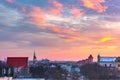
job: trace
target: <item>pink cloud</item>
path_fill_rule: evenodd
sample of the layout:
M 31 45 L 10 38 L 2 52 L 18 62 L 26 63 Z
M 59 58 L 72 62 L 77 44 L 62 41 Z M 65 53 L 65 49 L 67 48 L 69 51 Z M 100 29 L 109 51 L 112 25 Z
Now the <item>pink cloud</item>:
M 51 24 L 47 22 L 46 13 L 45 14 L 44 10 L 43 10 L 39 7 L 33 6 L 32 5 L 31 10 L 28 14 L 30 16 L 30 20 L 35 23 L 38 27 L 46 29 L 56 34 L 61 35 L 63 35 L 68 38 L 64 38 L 60 37 L 65 41 L 74 41 L 79 39 L 76 37 L 80 37 L 81 39 L 81 37 L 80 33 L 75 31 L 70 28 L 64 28 L 64 26 L 60 26 L 53 24 Z M 77 10 L 75 16 L 76 14 L 78 18 L 77 12 Z M 80 15 L 78 12 L 79 16 L 80 16 Z M 24 12 L 24 7 L 23 10 Z
M 63 8 L 63 4 L 62 4 L 56 0 L 49 0 L 50 4 L 54 6 L 47 9 L 49 10 L 51 14 L 56 15 L 57 15 L 61 16 L 62 14 Z
M 23 12 L 27 12 L 27 11 L 26 7 L 22 7 L 19 9 Z
M 72 7 L 71 12 L 74 16 L 78 18 L 82 16 L 84 13 L 82 9 L 74 8 L 73 9 Z
M 6 0 L 7 2 L 12 3 L 15 1 L 13 0 Z
M 53 27 L 48 28 L 48 29 L 56 34 L 63 35 L 59 37 L 61 38 L 61 39 L 66 42 L 71 42 L 79 40 L 87 40 L 85 37 L 81 36 L 80 32 L 72 30 L 71 28 L 63 28 L 65 29 L 61 28 L 64 26 L 60 26 L 58 27 L 55 26 Z
M 50 25 L 54 27 L 51 27 L 48 29 L 58 34 L 65 35 L 65 34 L 69 34 L 70 35 L 75 34 L 75 31 L 71 30 L 73 29 L 67 28 L 62 29 L 63 26 L 59 26 L 52 25 Z
M 62 30 L 58 27 L 53 27 L 49 29 L 58 34 L 64 34 L 64 31 Z
M 106 6 L 101 5 L 101 3 L 104 3 L 106 1 L 104 0 L 82 0 L 84 6 L 88 8 L 92 9 L 100 13 L 103 12 L 105 12 L 108 7 Z
M 46 20 L 44 19 L 46 18 L 45 13 L 40 7 L 32 6 L 31 9 L 32 7 L 32 11 L 30 11 L 29 15 L 31 16 L 31 20 L 39 25 L 44 24 Z M 23 10 L 24 10 L 24 9 L 23 8 Z

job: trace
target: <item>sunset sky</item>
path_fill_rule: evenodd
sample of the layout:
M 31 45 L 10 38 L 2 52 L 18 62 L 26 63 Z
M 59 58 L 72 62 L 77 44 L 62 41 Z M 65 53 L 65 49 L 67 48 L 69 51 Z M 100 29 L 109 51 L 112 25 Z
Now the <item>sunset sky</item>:
M 35 49 L 37 59 L 47 58 L 51 60 L 81 60 L 87 58 L 91 53 L 93 56 L 95 61 L 98 54 L 99 54 L 103 56 L 120 56 L 120 4 L 120 0 L 0 0 L 0 59 L 3 59 L 9 56 L 28 56 L 30 60 L 31 59 L 33 58 L 33 54 Z

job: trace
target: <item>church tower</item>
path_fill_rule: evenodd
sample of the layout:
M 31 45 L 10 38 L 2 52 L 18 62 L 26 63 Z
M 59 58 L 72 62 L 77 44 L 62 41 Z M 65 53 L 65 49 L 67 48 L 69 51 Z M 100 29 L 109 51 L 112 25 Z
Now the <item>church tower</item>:
M 37 58 L 34 50 L 33 62 L 34 66 L 37 62 Z
M 92 63 L 93 61 L 93 56 L 90 54 L 89 58 L 88 56 L 89 63 Z
M 100 54 L 98 54 L 97 58 L 98 64 L 100 61 Z

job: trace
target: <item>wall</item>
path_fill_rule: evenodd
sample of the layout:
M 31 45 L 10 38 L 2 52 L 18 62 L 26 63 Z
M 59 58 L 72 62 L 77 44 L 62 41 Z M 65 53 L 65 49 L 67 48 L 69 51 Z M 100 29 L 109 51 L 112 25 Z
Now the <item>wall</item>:
M 1 77 L 0 80 L 44 80 L 46 79 L 36 78 L 38 79 L 32 78 L 26 78 L 16 79 L 12 79 L 12 77 Z
M 107 63 L 103 62 L 104 63 L 101 62 L 99 63 L 100 65 L 105 67 L 105 65 L 106 63 L 106 67 L 111 67 L 115 67 L 115 63 L 111 62 L 112 63 L 108 62 L 110 63 L 105 62 Z M 110 65 L 111 65 L 112 66 L 110 66 Z

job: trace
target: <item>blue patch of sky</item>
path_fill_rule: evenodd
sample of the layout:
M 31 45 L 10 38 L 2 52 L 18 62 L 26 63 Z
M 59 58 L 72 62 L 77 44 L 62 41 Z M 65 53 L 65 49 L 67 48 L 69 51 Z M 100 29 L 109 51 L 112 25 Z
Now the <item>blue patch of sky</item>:
M 111 15 L 116 14 L 120 14 L 120 8 L 119 3 L 120 5 L 120 0 L 109 0 L 105 2 L 104 5 L 108 6 L 108 9 L 107 9 L 105 14 Z
M 119 15 L 120 13 L 120 8 L 119 3 L 120 5 L 120 0 L 111 0 L 107 2 L 106 1 L 106 6 L 107 4 L 108 8 L 106 12 L 107 15 Z
M 7 2 L 4 0 L 0 2 L 0 4 L 1 4 L 7 7 L 14 7 L 16 6 L 12 4 Z
M 48 4 L 47 5 L 48 1 L 49 0 L 16 0 L 17 3 L 24 5 L 29 5 L 38 6 L 43 8 L 47 6 Z

